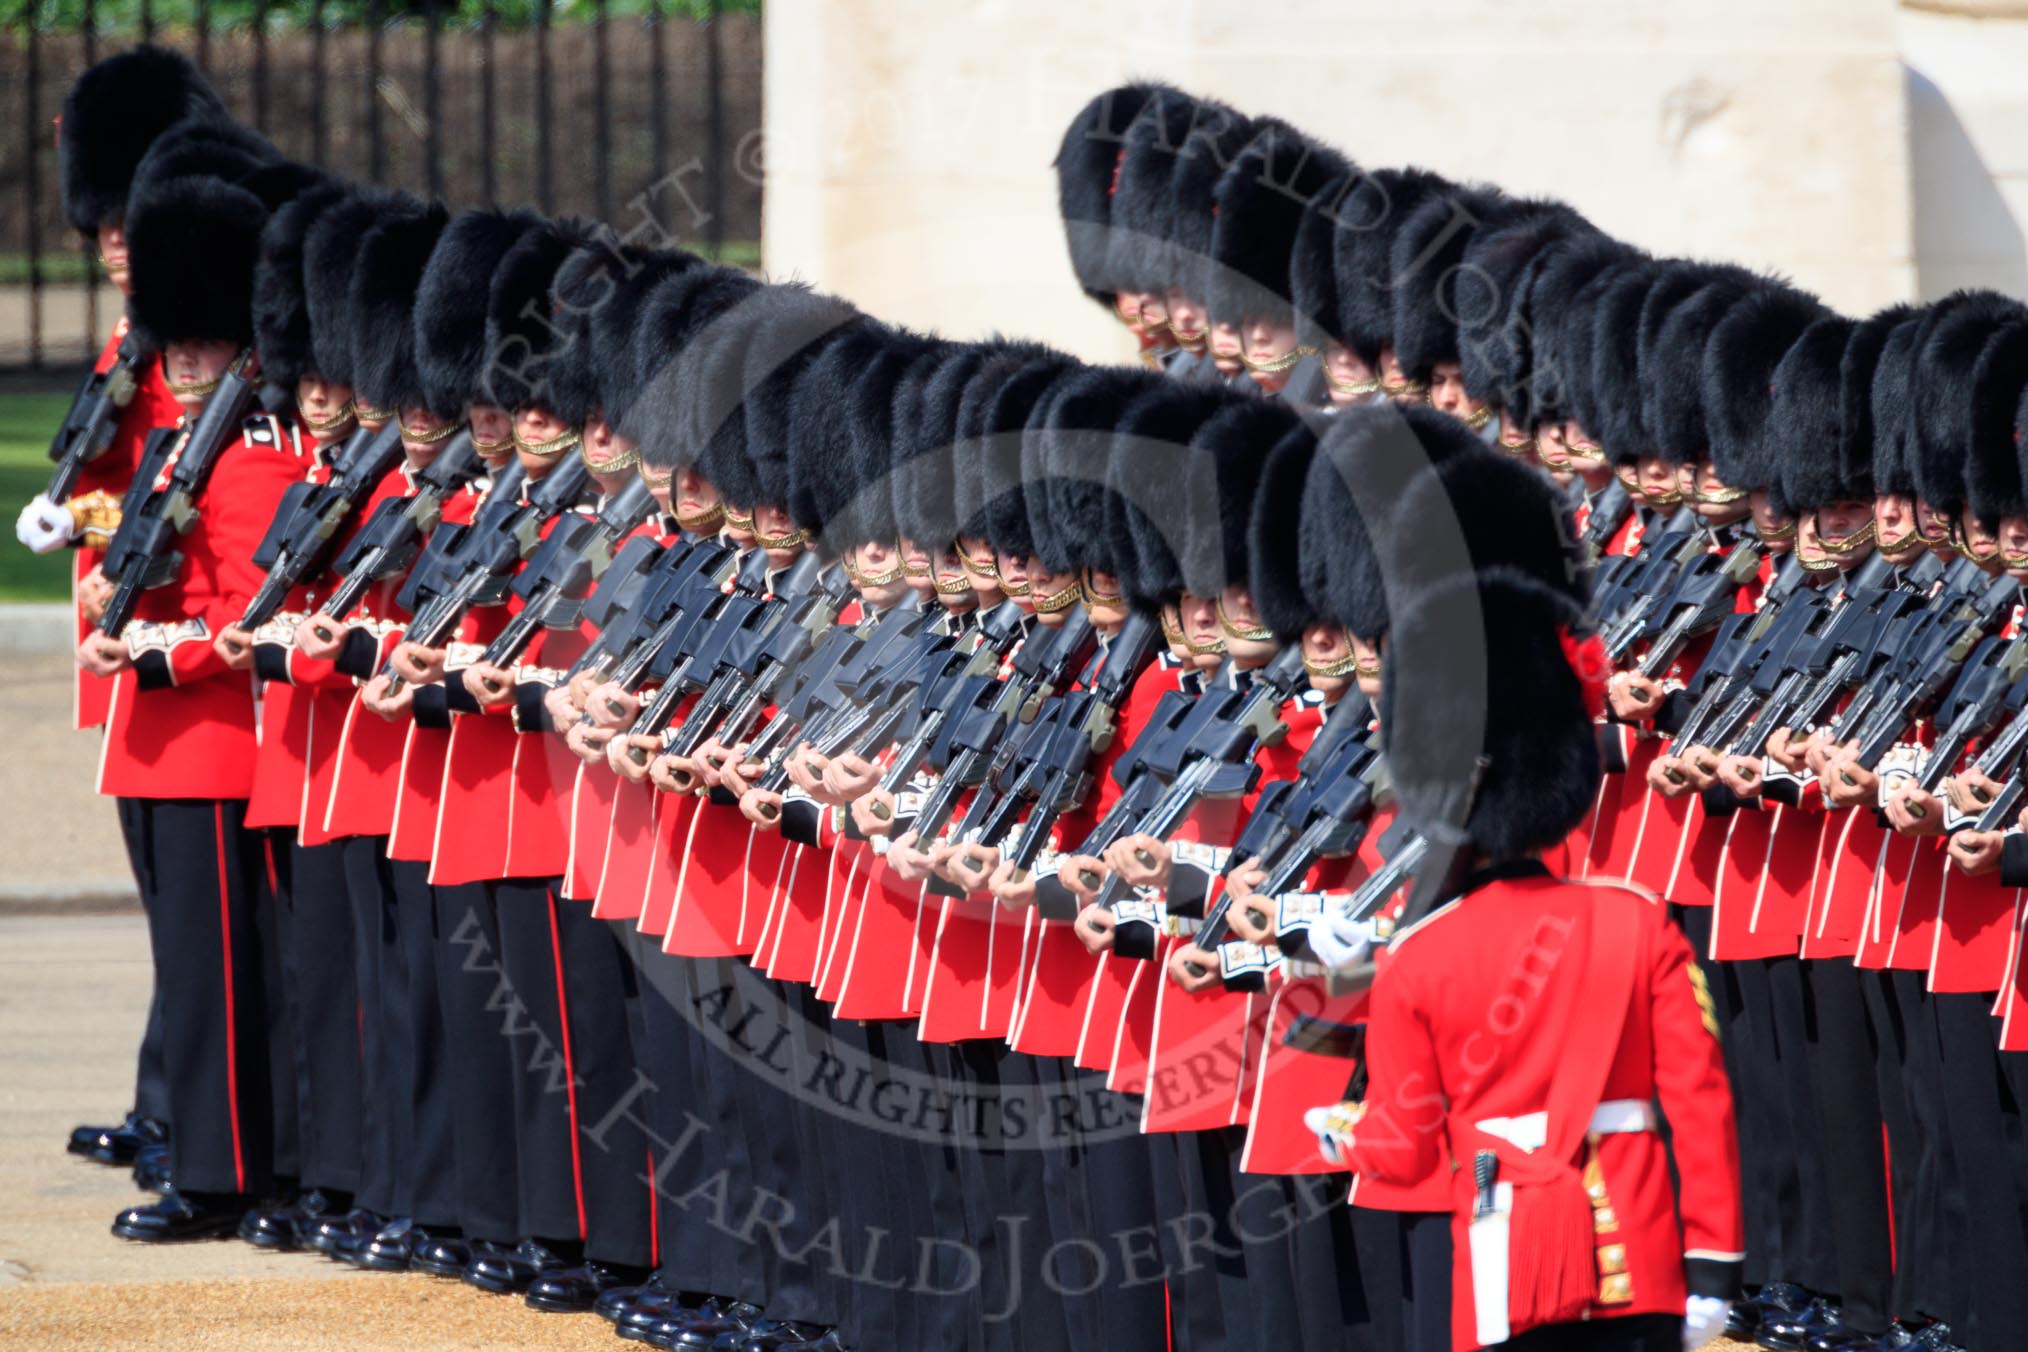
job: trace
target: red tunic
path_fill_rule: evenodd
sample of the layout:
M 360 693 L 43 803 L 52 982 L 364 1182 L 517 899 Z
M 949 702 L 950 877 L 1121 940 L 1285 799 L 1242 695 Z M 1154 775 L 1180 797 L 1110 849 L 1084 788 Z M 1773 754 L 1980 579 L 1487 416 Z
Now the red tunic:
M 1512 1185 L 1509 1309 L 1514 1334 L 1548 1322 L 1642 1314 L 1681 1315 L 1697 1260 L 1700 1293 L 1720 1295 L 1743 1249 L 1739 1169 L 1732 1105 L 1708 998 L 1688 946 L 1659 905 L 1625 889 L 1560 881 L 1546 875 L 1494 879 L 1396 938 L 1396 957 L 1374 986 L 1369 1111 L 1356 1129 L 1348 1161 L 1361 1173 L 1384 1179 L 1417 1180 L 1453 1160 L 1454 1346 L 1477 1347 L 1470 1221 L 1474 1202 L 1474 1159 L 1485 1150 L 1497 1155 L 1500 1182 Z M 1644 1106 L 1657 1099 L 1672 1132 L 1669 1145 L 1655 1129 L 1609 1132 L 1586 1144 L 1597 1105 L 1624 1101 Z M 1574 1310 L 1553 1298 L 1561 1289 L 1543 1278 L 1564 1263 L 1580 1289 Z M 1523 1119 L 1547 1111 L 1532 1152 L 1515 1143 Z M 1584 1169 L 1595 1161 L 1604 1196 L 1587 1197 Z M 1626 1282 L 1600 1279 L 1594 1262 L 1622 1267 Z M 1681 1189 L 1671 1185 L 1672 1152 Z
M 250 561 L 283 495 L 307 468 L 294 442 L 276 421 L 263 415 L 248 420 L 248 429 L 220 454 L 196 503 L 197 520 L 179 542 L 185 564 L 174 582 L 144 592 L 124 636 L 137 664 L 118 677 L 100 764 L 98 792 L 120 797 L 242 799 L 251 795 L 257 742 L 253 674 L 229 669 L 213 648 L 213 636 L 239 619 L 265 574 Z

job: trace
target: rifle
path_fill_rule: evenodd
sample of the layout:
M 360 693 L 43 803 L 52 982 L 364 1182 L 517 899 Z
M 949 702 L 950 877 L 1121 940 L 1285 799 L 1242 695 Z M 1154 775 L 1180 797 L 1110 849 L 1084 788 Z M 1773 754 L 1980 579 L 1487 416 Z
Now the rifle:
M 1647 628 L 1650 615 L 1660 606 L 1682 577 L 1695 568 L 1699 560 L 1707 557 L 1702 534 L 1693 532 L 1665 535 L 1652 550 L 1643 552 L 1640 562 L 1617 592 L 1595 598 L 1595 613 L 1611 617 L 1598 627 L 1608 658 L 1617 665 Z
M 474 478 L 482 467 L 467 431 L 460 431 L 416 477 L 416 490 L 411 496 L 382 500 L 334 561 L 331 570 L 342 579 L 317 610 L 337 620 L 343 620 L 376 582 L 401 574 L 416 560 L 426 538 L 433 539 L 446 501 Z
M 238 435 L 256 396 L 253 355 L 249 350 L 235 358 L 182 440 L 181 449 L 168 469 L 168 483 L 159 490 L 152 489 L 153 478 L 135 481 L 147 493 L 136 511 L 124 514 L 101 567 L 115 587 L 97 627 L 110 638 L 118 639 L 133 616 L 141 591 L 173 582 L 185 561 L 175 542 L 199 519 L 196 504 L 220 455 Z
M 594 517 L 565 515 L 532 553 L 509 587 L 513 594 L 522 597 L 523 605 L 482 653 L 481 663 L 503 667 L 515 661 L 539 628 L 566 629 L 577 623 L 582 601 L 613 559 L 615 545 L 656 509 L 648 484 L 637 477 L 616 493 Z M 497 693 L 498 687 L 489 682 L 487 687 Z
M 236 626 L 251 633 L 276 615 L 291 592 L 320 566 L 332 540 L 356 508 L 403 455 L 398 427 L 391 424 L 379 433 L 348 441 L 335 462 L 332 478 L 323 484 L 300 483 L 290 486 L 253 561 L 269 570 Z
M 1596 566 L 1619 529 L 1634 511 L 1634 500 L 1624 485 L 1614 477 L 1600 493 L 1592 508 L 1579 541 L 1587 564 Z
M 2018 712 L 2028 700 L 2028 640 L 1988 638 L 1968 662 L 1954 690 L 1949 721 L 1929 751 L 1915 778 L 1923 791 L 1934 794 L 1970 743 L 1992 730 L 2004 712 Z
M 589 476 L 581 460 L 573 458 L 547 473 L 530 493 L 527 504 L 506 503 L 504 512 L 490 515 L 484 512 L 455 542 L 444 563 L 450 580 L 443 591 L 430 594 L 431 579 L 420 579 L 427 600 L 416 609 L 406 632 L 409 640 L 428 648 L 444 644 L 471 606 L 501 603 L 513 574 L 540 544 L 542 524 L 573 507 Z M 382 669 L 390 680 L 390 690 L 398 689 L 401 679 L 390 660 Z M 420 580 L 412 573 L 410 585 Z
M 1649 622 L 1650 643 L 1637 668 L 1642 675 L 1655 680 L 1665 673 L 1692 639 L 1717 627 L 1735 608 L 1738 590 L 1756 576 L 1764 550 L 1757 537 L 1742 538 L 1723 556 L 1707 554 L 1694 561 L 1679 581 L 1666 606 L 1654 619 L 1669 616 L 1665 623 Z
M 1960 616 L 1939 628 L 1925 652 L 1906 670 L 1879 702 L 1878 711 L 1867 722 L 1853 724 L 1857 732 L 1859 764 L 1871 771 L 1899 738 L 1904 728 L 1927 712 L 1980 645 L 1987 629 L 2006 612 L 2019 592 L 2018 584 L 2003 575 L 1994 581 L 1978 599 L 1961 608 Z M 2011 659 L 2017 676 L 2028 660 L 2028 654 Z
M 155 355 L 144 350 L 130 327 L 116 347 L 114 362 L 104 371 L 87 373 L 49 446 L 49 458 L 56 463 L 44 495 L 50 503 L 60 505 L 72 495 L 84 466 L 108 449 L 116 432 L 118 419 L 138 388 L 141 371 Z

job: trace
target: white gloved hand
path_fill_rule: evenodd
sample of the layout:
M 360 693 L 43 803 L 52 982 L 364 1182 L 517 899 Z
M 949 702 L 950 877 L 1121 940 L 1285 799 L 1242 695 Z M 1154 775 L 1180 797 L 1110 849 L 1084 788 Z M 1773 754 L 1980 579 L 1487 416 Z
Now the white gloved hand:
M 50 501 L 45 494 L 38 494 L 22 510 L 16 522 L 17 539 L 36 553 L 45 554 L 68 545 L 76 532 L 76 524 L 69 510 Z
M 1692 1295 L 1687 1298 L 1683 1332 L 1683 1345 L 1686 1352 L 1694 1352 L 1720 1336 L 1726 1326 L 1730 1302 L 1716 1297 Z
M 1354 921 L 1327 902 L 1324 912 L 1310 925 L 1307 935 L 1308 946 L 1314 959 L 1329 968 L 1342 969 L 1360 965 L 1370 960 L 1376 937 L 1376 926 L 1372 920 Z

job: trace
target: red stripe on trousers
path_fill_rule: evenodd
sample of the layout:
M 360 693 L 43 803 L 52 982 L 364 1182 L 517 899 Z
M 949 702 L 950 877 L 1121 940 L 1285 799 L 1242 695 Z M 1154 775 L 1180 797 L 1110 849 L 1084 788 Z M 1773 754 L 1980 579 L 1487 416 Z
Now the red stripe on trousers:
M 224 986 L 228 1105 L 237 1189 L 242 1193 L 247 1191 L 239 1115 L 237 1073 L 236 1020 L 227 853 L 222 803 L 214 805 L 216 855 L 221 931 L 221 950 Z
M 567 1000 L 556 911 L 558 900 L 556 892 L 550 888 L 546 894 L 559 1013 L 559 1028 L 565 1065 L 573 1180 L 580 1241 L 586 1236 L 587 1226 L 580 1143 L 578 1137 L 578 1107 L 575 1092 L 575 1078 L 569 1026 Z
M 659 1209 L 657 1204 L 655 1160 L 652 1146 L 646 1151 L 648 1186 L 650 1197 L 650 1208 L 649 1212 L 651 1251 L 651 1266 L 659 1268 L 660 1262 Z

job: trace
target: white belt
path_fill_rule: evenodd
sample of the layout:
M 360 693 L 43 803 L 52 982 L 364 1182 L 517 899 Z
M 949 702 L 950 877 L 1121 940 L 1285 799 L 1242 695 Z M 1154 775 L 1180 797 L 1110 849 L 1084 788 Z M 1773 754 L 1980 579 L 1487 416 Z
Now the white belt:
M 1658 1129 L 1658 1118 L 1651 1100 L 1617 1099 L 1603 1102 L 1594 1110 L 1588 1132 L 1598 1134 L 1616 1134 L 1649 1132 Z M 1546 1111 L 1510 1117 L 1489 1118 L 1473 1124 L 1478 1130 L 1508 1142 L 1524 1152 L 1532 1152 L 1543 1147 L 1547 1139 L 1547 1115 Z

